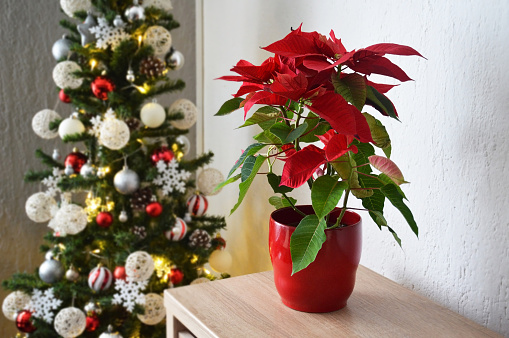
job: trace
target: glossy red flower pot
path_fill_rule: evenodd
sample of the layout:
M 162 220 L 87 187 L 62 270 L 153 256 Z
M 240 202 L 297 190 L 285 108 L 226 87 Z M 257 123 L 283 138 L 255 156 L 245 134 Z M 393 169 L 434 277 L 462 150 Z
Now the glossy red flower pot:
M 314 261 L 306 268 L 291 276 L 292 264 L 290 250 L 290 240 L 291 236 L 302 217 L 290 207 L 276 210 L 271 214 L 269 232 L 269 245 L 270 255 L 274 271 L 275 286 L 284 304 L 293 309 L 306 312 L 329 312 L 338 310 L 346 306 L 347 301 L 354 289 L 357 268 L 360 260 L 362 241 L 362 229 L 361 218 L 357 213 L 346 211 L 343 220 L 345 227 L 325 230 L 326 234 L 326 240 Z M 314 214 L 312 206 L 297 206 L 297 208 L 306 214 Z M 337 208 L 331 213 L 330 222 L 335 222 L 341 210 Z

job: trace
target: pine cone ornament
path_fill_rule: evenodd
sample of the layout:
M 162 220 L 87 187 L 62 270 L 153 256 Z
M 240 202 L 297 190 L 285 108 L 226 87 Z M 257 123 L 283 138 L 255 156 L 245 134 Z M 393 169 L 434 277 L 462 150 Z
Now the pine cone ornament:
M 165 63 L 161 60 L 158 58 L 154 56 L 149 56 L 141 61 L 139 69 L 140 73 L 149 77 L 153 78 L 162 76 L 163 73 L 165 69 Z
M 143 226 L 134 226 L 132 229 L 133 234 L 137 235 L 140 239 L 144 239 L 147 235 L 147 232 L 145 227 Z
M 141 121 L 139 119 L 131 117 L 131 118 L 126 119 L 125 122 L 128 126 L 131 132 L 132 131 L 137 130 L 140 126 L 141 125 Z
M 152 195 L 152 191 L 147 187 L 145 188 L 139 189 L 138 191 L 134 192 L 131 198 L 131 208 L 135 210 L 144 210 L 146 207 L 151 201 Z
M 205 230 L 201 229 L 195 229 L 189 238 L 189 246 L 195 248 L 193 247 L 208 249 L 211 247 L 211 238 L 209 234 Z

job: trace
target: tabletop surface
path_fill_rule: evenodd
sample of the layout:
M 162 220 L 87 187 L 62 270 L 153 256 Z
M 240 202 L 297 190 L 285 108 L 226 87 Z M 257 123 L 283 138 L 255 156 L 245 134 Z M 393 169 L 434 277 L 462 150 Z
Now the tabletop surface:
M 263 272 L 206 283 L 165 290 L 165 304 L 169 316 L 173 316 L 180 320 L 189 330 L 199 337 L 502 337 L 497 334 L 372 271 L 365 267 L 359 266 L 355 289 L 346 307 L 338 311 L 322 314 L 305 313 L 290 309 L 283 304 L 275 289 L 272 271 Z

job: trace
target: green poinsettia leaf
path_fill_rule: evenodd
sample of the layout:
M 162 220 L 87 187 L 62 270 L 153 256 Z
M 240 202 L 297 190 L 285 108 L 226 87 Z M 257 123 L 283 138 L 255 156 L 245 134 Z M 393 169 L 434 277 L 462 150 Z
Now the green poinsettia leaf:
M 278 109 L 271 106 L 262 106 L 256 111 L 257 113 L 268 114 L 279 113 L 279 111 Z
M 261 126 L 267 124 L 271 125 L 275 123 L 279 115 L 278 113 L 262 114 L 264 113 L 255 112 L 250 118 L 246 120 L 244 124 L 237 128 L 241 128 L 253 125 L 259 125 Z M 262 127 L 262 129 L 266 129 L 264 128 Z
M 362 113 L 365 118 L 369 126 L 374 143 L 378 148 L 384 149 L 391 146 L 391 141 L 386 129 L 381 122 L 368 113 Z
M 306 130 L 308 126 L 307 123 L 304 123 L 290 132 L 287 137 L 283 142 L 283 144 L 287 144 L 291 143 L 301 136 Z
M 302 137 L 300 138 L 300 142 L 310 143 L 320 141 L 316 135 L 322 135 L 326 133 L 330 129 L 330 125 L 327 123 L 320 122 L 320 118 L 314 112 L 309 112 L 306 122 L 308 126 Z
M 288 199 L 285 198 L 281 196 L 273 196 L 269 198 L 269 203 L 275 207 L 276 209 L 280 209 L 285 207 L 289 207 L 293 204 L 294 205 L 296 205 L 297 201 L 297 200 L 291 197 L 288 197 Z M 288 201 L 289 198 L 290 200 L 292 204 Z
M 219 184 L 214 188 L 213 192 L 217 191 L 217 190 L 221 189 L 225 186 L 236 181 L 241 178 L 241 174 L 238 174 L 238 175 L 231 177 L 223 182 Z
M 285 144 L 285 140 L 287 139 L 289 135 L 292 131 L 292 128 L 285 123 L 283 122 L 278 122 L 280 123 L 276 123 L 269 129 L 271 133 L 277 136 L 282 144 Z
M 366 82 L 363 76 L 355 73 L 345 75 L 341 78 L 337 75 L 333 75 L 332 82 L 334 86 L 336 93 L 340 94 L 344 99 L 352 104 L 360 111 L 362 110 L 366 101 L 367 93 L 366 86 Z
M 338 181 L 338 177 L 325 175 L 324 176 L 318 177 L 313 184 L 311 191 L 312 206 L 318 218 L 321 219 L 331 212 L 337 205 L 344 191 L 348 188 L 348 184 L 343 181 Z
M 372 106 L 383 114 L 399 120 L 394 107 L 393 103 L 384 95 L 379 92 L 372 86 L 367 86 L 367 96 L 366 103 Z
M 381 149 L 383 150 L 383 151 L 387 158 L 390 158 L 392 149 L 392 146 L 390 145 Z
M 252 137 L 256 140 L 256 141 L 267 144 L 281 144 L 281 140 L 268 129 Z
M 254 155 L 266 146 L 266 144 L 260 143 L 255 143 L 251 145 L 241 154 L 241 155 L 237 161 L 231 169 L 227 177 L 228 178 L 243 164 L 247 157 Z
M 418 236 L 418 227 L 410 210 L 403 201 L 404 196 L 401 195 L 397 187 L 394 183 L 390 183 L 383 186 L 380 190 L 384 195 L 401 213 L 404 217 L 407 222 L 414 233 Z
M 305 268 L 314 261 L 318 253 L 326 239 L 325 230 L 326 226 L 325 219 L 318 219 L 316 215 L 308 215 L 301 220 L 291 237 L 290 246 L 292 261 L 292 275 L 300 271 Z
M 256 175 L 260 168 L 267 158 L 261 155 L 255 156 L 248 156 L 244 162 L 241 172 L 241 177 L 242 181 L 239 185 L 239 197 L 237 202 L 235 206 L 231 209 L 230 215 L 239 207 L 243 200 Z
M 216 116 L 222 116 L 227 115 L 240 108 L 240 104 L 244 101 L 244 98 L 243 98 L 237 97 L 239 98 L 233 98 L 227 101 L 221 106 L 219 110 L 215 115 Z
M 272 188 L 275 193 L 279 193 L 284 194 L 291 192 L 293 188 L 285 186 L 280 186 L 281 180 L 281 176 L 279 176 L 273 173 L 268 173 L 267 176 L 268 181 Z

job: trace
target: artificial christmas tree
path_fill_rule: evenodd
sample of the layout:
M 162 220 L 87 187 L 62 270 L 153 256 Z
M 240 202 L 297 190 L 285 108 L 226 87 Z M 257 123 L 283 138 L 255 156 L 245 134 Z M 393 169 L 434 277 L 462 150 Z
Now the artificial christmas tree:
M 170 79 L 172 70 L 182 67 L 184 56 L 173 48 L 170 31 L 180 25 L 172 18 L 170 0 L 80 0 L 60 0 L 62 11 L 78 20 L 63 20 L 60 24 L 70 32 L 53 44 L 52 53 L 57 62 L 52 74 L 57 87 L 56 96 L 65 108 L 58 110 L 44 109 L 35 114 L 31 124 L 34 132 L 43 139 L 58 138 L 77 147 L 63 158 L 60 148 L 48 154 L 39 149 L 35 153 L 49 169 L 41 171 L 29 171 L 26 176 L 27 181 L 40 181 L 46 189 L 29 197 L 25 206 L 28 217 L 34 222 L 47 223 L 52 230 L 44 237 L 47 243 L 40 248 L 47 255 L 35 274 L 19 273 L 3 283 L 4 288 L 12 291 L 2 304 L 4 316 L 13 321 L 20 331 L 34 337 L 96 337 L 114 334 L 124 337 L 165 337 L 162 291 L 166 288 L 214 279 L 203 267 L 213 252 L 224 248 L 224 241 L 217 232 L 225 227 L 225 218 L 205 215 L 208 203 L 203 193 L 211 195 L 217 192 L 210 188 L 223 179 L 210 167 L 198 176 L 196 190 L 193 173 L 211 162 L 211 152 L 191 159 L 187 155 L 192 143 L 184 136 L 194 124 L 198 113 L 195 105 L 187 99 L 178 99 L 168 110 L 154 100 L 159 95 L 184 89 L 184 81 Z M 64 116 L 65 109 L 72 113 Z

